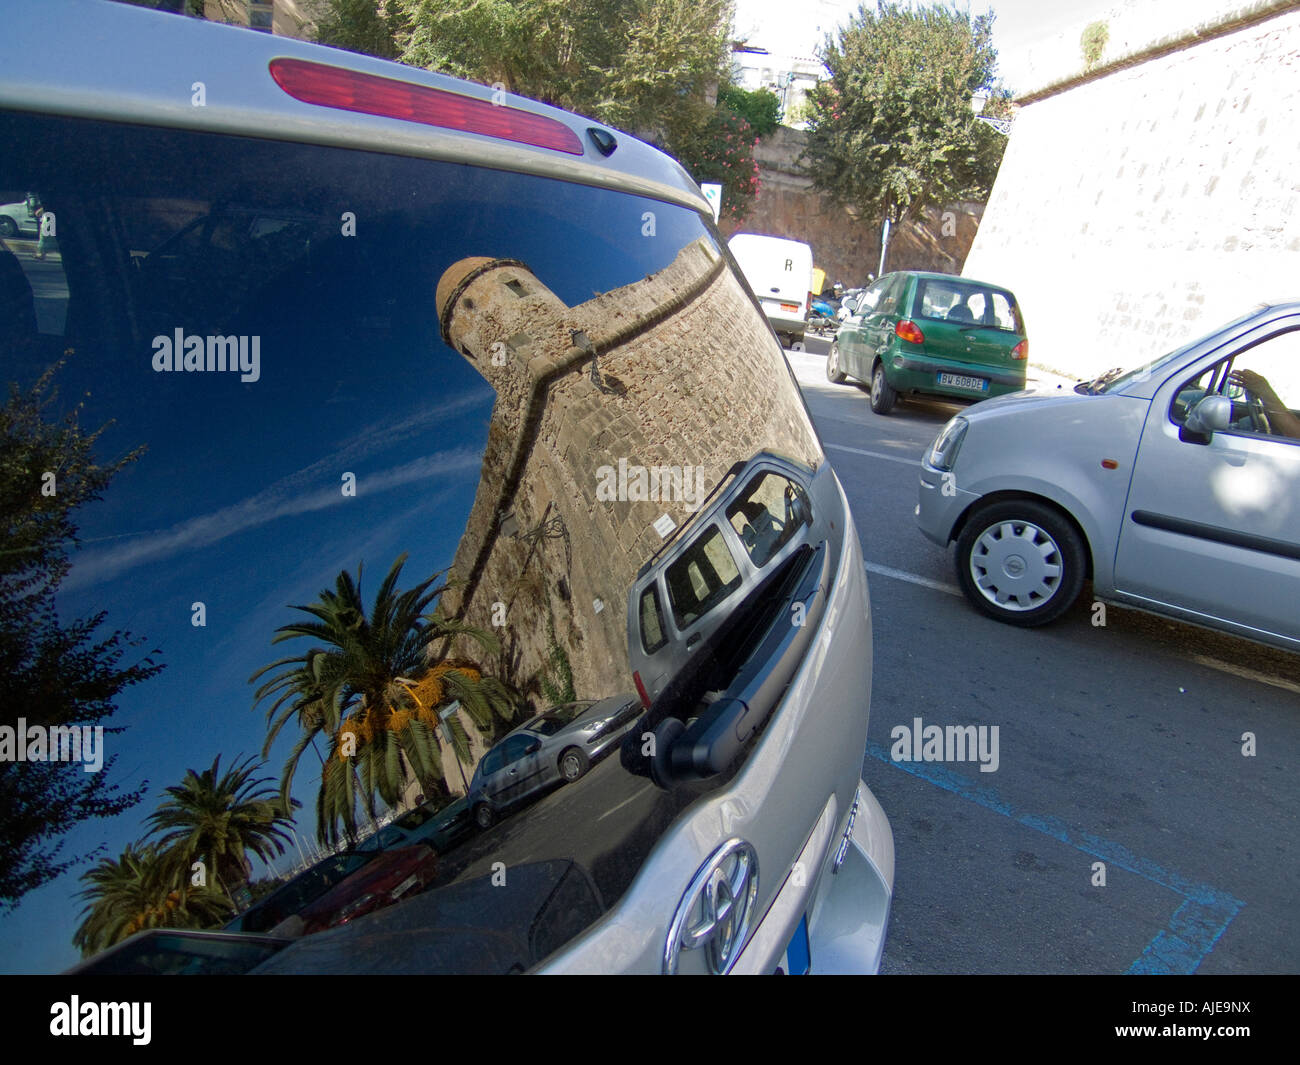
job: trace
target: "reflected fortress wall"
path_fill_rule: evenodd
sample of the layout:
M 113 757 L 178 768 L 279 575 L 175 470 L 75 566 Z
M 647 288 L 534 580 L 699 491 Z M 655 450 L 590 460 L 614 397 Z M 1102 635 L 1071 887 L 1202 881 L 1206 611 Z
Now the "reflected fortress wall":
M 496 663 L 500 676 L 532 694 L 540 709 L 546 705 L 534 681 L 547 659 L 547 612 L 554 618 L 556 641 L 567 652 L 578 698 L 597 698 L 632 689 L 626 633 L 628 589 L 639 568 L 664 543 L 652 524 L 665 513 L 679 526 L 692 515 L 692 499 L 627 501 L 599 498 L 600 466 L 703 466 L 706 492 L 714 487 L 733 463 L 768 448 L 817 465 L 821 454 L 776 342 L 713 246 L 702 239 L 685 247 L 666 269 L 570 309 L 521 263 L 506 259 L 468 258 L 449 267 L 436 288 L 444 338 L 481 373 L 497 392 L 476 499 L 450 575 L 466 584 L 443 595 L 444 607 L 477 627 L 492 629 L 494 603 L 506 604 L 503 662 Z M 600 384 L 593 380 L 591 348 L 597 352 Z

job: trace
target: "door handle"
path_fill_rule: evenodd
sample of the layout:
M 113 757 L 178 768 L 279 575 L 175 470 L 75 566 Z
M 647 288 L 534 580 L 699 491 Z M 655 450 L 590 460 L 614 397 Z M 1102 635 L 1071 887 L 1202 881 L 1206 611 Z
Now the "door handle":
M 694 648 L 701 640 L 701 633 L 697 633 L 686 640 L 686 647 L 688 651 Z

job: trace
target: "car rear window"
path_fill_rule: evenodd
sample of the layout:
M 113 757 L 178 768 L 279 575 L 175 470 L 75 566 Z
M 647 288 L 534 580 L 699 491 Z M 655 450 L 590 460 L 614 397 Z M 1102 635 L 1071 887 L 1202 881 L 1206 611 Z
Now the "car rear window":
M 222 754 L 221 769 L 271 741 L 257 777 L 296 801 L 284 848 L 254 879 L 285 877 L 292 865 L 356 841 L 386 812 L 463 794 L 476 769 L 501 768 L 503 737 L 556 703 L 603 699 L 634 690 L 629 648 L 661 646 L 669 607 L 681 624 L 724 606 L 742 571 L 717 525 L 670 567 L 671 604 L 640 598 L 636 577 L 735 465 L 772 451 L 816 470 L 824 459 L 777 342 L 730 267 L 709 214 L 634 192 L 413 156 L 255 137 L 0 111 L 0 202 L 22 202 L 29 191 L 57 218 L 57 239 L 43 255 L 31 235 L 0 241 L 0 348 L 7 385 L 32 400 L 33 419 L 80 425 L 100 463 L 122 465 L 72 516 L 79 537 L 50 601 L 60 618 L 99 618 L 101 637 L 123 632 L 128 657 L 160 668 L 116 694 L 105 775 L 134 789 L 148 778 L 152 796 L 114 819 L 74 827 L 83 851 L 117 854 L 147 835 L 158 792 Z M 593 880 L 606 907 L 615 904 L 684 803 L 613 762 L 556 793 L 508 812 L 509 831 L 472 834 L 440 854 L 435 887 L 522 860 L 575 861 Z M 351 659 L 332 698 L 311 700 L 321 654 L 344 655 L 339 642 L 397 616 L 380 685 Z M 38 917 L 72 936 L 82 904 L 69 874 Z M 286 893 L 267 928 L 320 894 L 322 871 Z M 690 793 L 692 803 L 730 779 L 724 773 Z
M 763 567 L 780 548 L 790 541 L 798 530 L 808 519 L 807 497 L 803 488 L 790 479 L 774 473 L 764 472 L 753 478 L 736 501 L 727 508 L 727 517 L 755 567 Z
M 719 527 L 711 524 L 666 570 L 666 580 L 675 622 L 680 630 L 692 625 L 721 602 L 741 584 L 742 575 Z
M 983 326 L 1023 334 L 1023 326 L 1015 299 L 1009 292 L 963 282 L 958 280 L 923 278 L 919 281 L 915 315 L 925 319 Z

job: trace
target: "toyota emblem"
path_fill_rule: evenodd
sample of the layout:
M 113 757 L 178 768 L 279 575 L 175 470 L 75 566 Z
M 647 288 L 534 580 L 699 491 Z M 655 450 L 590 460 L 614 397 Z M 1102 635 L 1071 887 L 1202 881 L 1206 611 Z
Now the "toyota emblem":
M 753 845 L 734 837 L 717 849 L 697 872 L 679 903 L 671 925 L 665 947 L 663 972 L 676 974 L 680 952 L 686 950 L 702 950 L 707 972 L 723 975 L 731 968 L 745 943 L 758 887 L 758 860 Z

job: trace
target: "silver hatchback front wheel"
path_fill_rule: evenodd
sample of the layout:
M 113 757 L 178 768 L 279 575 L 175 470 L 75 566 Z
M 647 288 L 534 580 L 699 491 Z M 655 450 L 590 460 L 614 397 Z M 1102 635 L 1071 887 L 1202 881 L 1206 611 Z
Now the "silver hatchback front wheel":
M 958 540 L 956 565 L 959 582 L 968 599 L 983 612 L 999 620 L 1021 626 L 1041 625 L 1056 619 L 1076 601 L 1084 580 L 1085 554 L 1082 538 L 1067 519 L 1049 506 L 1030 500 L 1013 500 L 986 505 L 969 518 Z

